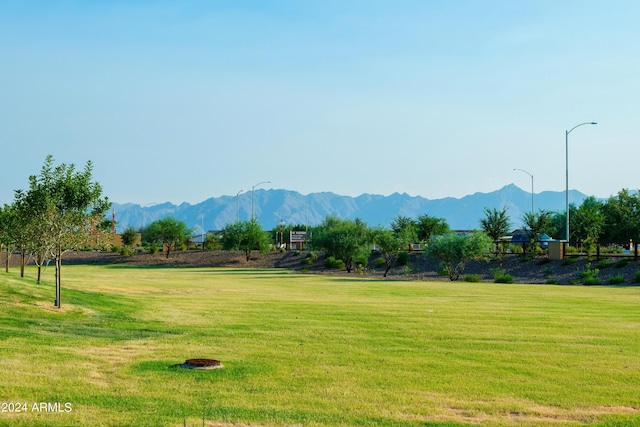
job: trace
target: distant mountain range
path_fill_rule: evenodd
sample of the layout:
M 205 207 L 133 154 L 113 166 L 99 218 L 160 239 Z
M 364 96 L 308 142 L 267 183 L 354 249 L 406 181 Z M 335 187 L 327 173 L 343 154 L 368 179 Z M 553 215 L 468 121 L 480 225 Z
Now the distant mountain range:
M 197 233 L 203 230 L 219 230 L 238 219 L 242 221 L 251 219 L 252 212 L 266 230 L 274 229 L 281 221 L 287 224 L 303 224 L 314 226 L 330 214 L 347 219 L 359 218 L 371 226 L 380 225 L 387 226 L 399 215 L 413 218 L 423 214 L 445 219 L 452 229 L 461 230 L 476 229 L 480 227 L 480 219 L 484 217 L 484 208 L 508 209 L 513 228 L 521 227 L 523 214 L 531 211 L 531 193 L 511 184 L 490 193 L 477 193 L 460 198 L 447 198 L 430 200 L 422 197 L 395 193 L 388 196 L 364 194 L 357 197 L 343 196 L 328 192 L 314 193 L 303 195 L 295 191 L 262 189 L 233 196 L 223 196 L 209 199 L 197 204 L 184 203 L 177 205 L 168 202 L 144 207 L 134 203 L 113 204 L 117 225 L 117 231 L 121 232 L 129 226 L 138 229 L 168 215 L 183 221 Z M 565 211 L 565 192 L 546 191 L 534 194 L 534 210 Z M 576 190 L 569 190 L 570 203 L 580 204 L 588 196 Z

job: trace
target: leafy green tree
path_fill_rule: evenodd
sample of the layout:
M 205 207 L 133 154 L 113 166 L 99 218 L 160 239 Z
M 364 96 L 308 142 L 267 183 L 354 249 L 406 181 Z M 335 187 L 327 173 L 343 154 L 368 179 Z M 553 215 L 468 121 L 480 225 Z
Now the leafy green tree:
M 414 223 L 418 241 L 428 243 L 431 236 L 443 235 L 451 231 L 448 224 L 444 218 L 437 218 L 426 214 L 419 215 Z
M 250 260 L 252 251 L 257 250 L 265 254 L 269 249 L 270 240 L 268 233 L 265 232 L 256 218 L 248 221 L 238 221 L 227 225 L 222 231 L 221 243 L 224 250 L 239 250 L 244 252 L 246 261 Z
M 600 237 L 603 232 L 605 224 L 605 217 L 602 211 L 602 203 L 593 196 L 585 198 L 581 204 L 574 212 L 570 214 L 570 220 L 571 222 L 570 231 L 578 244 L 583 244 L 585 241 L 598 242 Z
M 603 240 L 609 243 L 626 243 L 631 240 L 636 243 L 640 243 L 640 193 L 631 194 L 627 189 L 623 189 L 615 196 L 610 197 L 602 207 L 602 212 L 605 218 L 605 223 L 603 231 Z
M 0 255 L 1 257 L 4 248 L 6 248 L 6 252 L 5 265 L 6 272 L 9 272 L 10 259 L 11 255 L 11 247 L 13 240 L 11 233 L 12 224 L 13 220 L 13 215 L 12 206 L 4 204 L 4 207 L 0 208 Z
M 152 222 L 143 232 L 143 238 L 145 242 L 162 244 L 167 249 L 166 258 L 169 258 L 170 252 L 187 241 L 191 237 L 192 229 L 188 228 L 185 222 L 172 217 L 165 217 L 165 218 Z
M 359 219 L 353 220 L 340 219 L 335 216 L 330 215 L 325 218 L 321 224 L 314 229 L 313 240 L 313 247 L 325 252 L 327 256 L 332 256 L 344 262 L 347 272 L 351 272 L 355 265 L 357 260 L 367 257 L 370 249 L 369 246 L 370 241 L 366 224 Z
M 387 277 L 388 272 L 395 264 L 401 251 L 405 244 L 401 237 L 392 231 L 381 227 L 378 227 L 371 230 L 371 236 L 377 250 L 385 262 L 385 269 L 383 277 Z
M 391 222 L 390 226 L 397 239 L 403 243 L 405 250 L 409 250 L 411 244 L 417 242 L 417 237 L 416 224 L 410 217 L 399 215 Z
M 539 241 L 542 234 L 549 233 L 552 225 L 552 212 L 541 210 L 534 213 L 528 212 L 524 214 L 523 222 L 528 236 L 531 242 L 532 248 Z
M 492 239 L 483 232 L 476 231 L 468 234 L 459 234 L 451 233 L 436 237 L 430 241 L 425 253 L 426 256 L 440 261 L 448 276 L 451 281 L 457 281 L 464 270 L 466 263 L 472 260 L 485 258 L 489 254 L 492 241 Z
M 29 176 L 30 190 L 16 192 L 15 203 L 23 208 L 21 212 L 31 218 L 28 222 L 34 235 L 39 236 L 31 242 L 36 253 L 46 253 L 55 260 L 56 270 L 56 307 L 61 307 L 61 279 L 62 257 L 65 250 L 76 249 L 91 244 L 99 244 L 104 236 L 108 235 L 110 228 L 109 221 L 105 220 L 105 215 L 111 205 L 107 198 L 102 196 L 102 186 L 92 179 L 92 162 L 88 161 L 83 171 L 77 171 L 73 164 L 61 164 L 55 167 L 53 157 L 48 155 L 39 175 Z
M 137 236 L 137 232 L 133 226 L 128 226 L 121 235 L 122 243 L 125 247 L 130 247 L 134 245 L 136 241 Z
M 496 246 L 496 253 L 497 251 L 497 246 L 500 238 L 508 234 L 511 226 L 506 206 L 499 210 L 495 208 L 492 209 L 484 208 L 485 217 L 480 220 L 480 224 L 482 229 L 494 242 Z

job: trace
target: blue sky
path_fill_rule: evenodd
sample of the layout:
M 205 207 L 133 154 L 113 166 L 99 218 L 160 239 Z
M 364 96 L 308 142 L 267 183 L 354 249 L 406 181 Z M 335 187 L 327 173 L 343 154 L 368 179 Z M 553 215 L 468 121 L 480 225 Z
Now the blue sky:
M 569 186 L 589 195 L 608 197 L 623 188 L 636 189 L 640 148 L 640 32 L 637 28 L 640 3 L 633 1 L 314 1 L 0 1 L 0 138 L 1 144 L 0 203 L 11 203 L 14 189 L 27 188 L 29 175 L 38 173 L 48 153 L 60 163 L 94 164 L 94 176 L 111 200 L 120 203 L 198 202 L 222 195 L 233 195 L 265 180 L 258 188 L 279 188 L 307 193 L 329 191 L 344 195 L 407 193 L 433 199 L 493 191 L 513 182 L 529 192 L 532 178 L 514 168 L 523 169 L 534 175 L 535 192 L 565 190 L 565 131 L 582 122 L 597 121 L 599 125 L 577 127 L 569 136 Z

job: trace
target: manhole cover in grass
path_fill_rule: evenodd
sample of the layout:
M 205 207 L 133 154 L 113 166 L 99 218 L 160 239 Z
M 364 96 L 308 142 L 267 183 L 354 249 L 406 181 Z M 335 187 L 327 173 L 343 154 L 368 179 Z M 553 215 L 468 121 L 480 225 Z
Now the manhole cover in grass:
M 188 359 L 182 364 L 176 366 L 187 369 L 196 369 L 203 370 L 218 369 L 223 367 L 222 363 L 218 360 L 212 359 L 196 358 L 198 359 Z

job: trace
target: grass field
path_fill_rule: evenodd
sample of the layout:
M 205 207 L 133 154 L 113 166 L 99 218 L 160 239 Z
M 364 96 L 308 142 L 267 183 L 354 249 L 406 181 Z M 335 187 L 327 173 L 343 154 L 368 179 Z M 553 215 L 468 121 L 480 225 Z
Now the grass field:
M 550 426 L 577 425 L 640 426 L 640 287 L 583 287 L 387 281 L 290 274 L 286 271 L 191 268 L 131 268 L 119 266 L 68 266 L 63 271 L 62 310 L 53 309 L 53 270 L 47 270 L 43 285 L 34 285 L 35 270 L 28 269 L 23 280 L 14 271 L 0 274 L 0 426 L 263 426 L 267 425 L 440 426 L 482 425 L 493 426 Z M 225 368 L 208 371 L 187 370 L 171 366 L 198 357 L 220 359 Z

